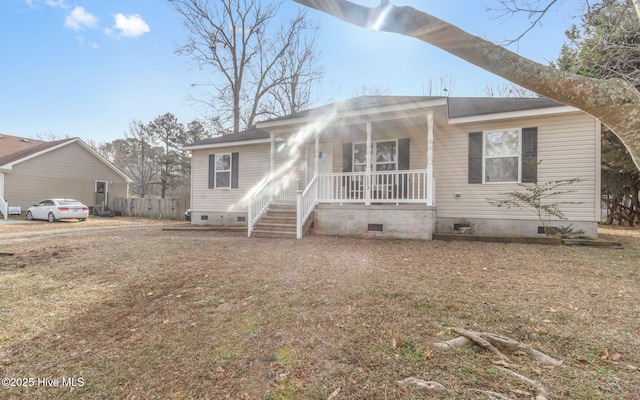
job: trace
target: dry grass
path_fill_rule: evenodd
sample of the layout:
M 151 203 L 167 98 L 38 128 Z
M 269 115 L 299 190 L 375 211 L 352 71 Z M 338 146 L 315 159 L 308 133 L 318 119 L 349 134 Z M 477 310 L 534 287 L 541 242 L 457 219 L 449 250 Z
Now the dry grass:
M 84 231 L 57 238 L 38 236 L 36 241 L 15 240 L 17 232 L 9 233 L 0 225 L 0 252 L 14 253 L 0 257 L 0 365 L 2 376 L 57 379 L 64 377 L 84 378 L 83 387 L 37 387 L 0 389 L 1 398 L 326 399 L 339 388 L 337 399 L 486 399 L 471 389 L 497 391 L 516 399 L 526 399 L 527 387 L 500 372 L 491 362 L 495 356 L 469 348 L 447 351 L 435 349 L 431 344 L 454 337 L 446 327 L 462 327 L 495 333 L 531 343 L 534 347 L 565 362 L 561 367 L 547 368 L 524 357 L 510 357 L 514 370 L 544 384 L 553 399 L 637 399 L 640 394 L 640 267 L 640 231 L 605 228 L 602 236 L 623 241 L 625 249 L 562 247 L 515 244 L 362 240 L 346 238 L 308 237 L 300 241 L 247 239 L 241 234 L 206 232 L 168 232 L 141 224 L 124 230 Z M 402 389 L 395 382 L 410 376 L 438 381 L 449 391 L 433 395 Z M 23 228 L 20 238 L 29 236 L 28 228 Z

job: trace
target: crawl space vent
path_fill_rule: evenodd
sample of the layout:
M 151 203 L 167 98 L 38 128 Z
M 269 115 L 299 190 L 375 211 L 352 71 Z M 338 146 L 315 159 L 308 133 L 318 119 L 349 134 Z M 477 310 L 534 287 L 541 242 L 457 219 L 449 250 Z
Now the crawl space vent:
M 383 224 L 368 224 L 368 231 L 377 231 L 382 232 L 383 230 Z

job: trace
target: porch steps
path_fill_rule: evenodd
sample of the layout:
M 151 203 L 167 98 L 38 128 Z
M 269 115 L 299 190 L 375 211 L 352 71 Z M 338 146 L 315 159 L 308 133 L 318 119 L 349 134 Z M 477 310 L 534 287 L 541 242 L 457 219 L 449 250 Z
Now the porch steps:
M 251 236 L 261 238 L 271 238 L 296 239 L 296 205 L 284 204 L 272 204 L 253 229 Z M 306 222 L 303 228 L 303 235 L 307 232 L 313 222 L 314 215 L 312 214 Z

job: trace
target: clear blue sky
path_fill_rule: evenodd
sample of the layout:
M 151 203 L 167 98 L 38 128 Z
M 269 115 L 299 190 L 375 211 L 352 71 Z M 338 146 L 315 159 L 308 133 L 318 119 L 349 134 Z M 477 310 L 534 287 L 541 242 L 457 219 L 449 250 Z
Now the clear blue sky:
M 185 41 L 186 33 L 179 15 L 163 0 L 1 0 L 0 9 L 0 134 L 29 137 L 66 136 L 98 141 L 109 141 L 123 137 L 133 119 L 146 123 L 169 111 L 185 124 L 202 116 L 202 107 L 190 101 L 191 84 L 212 80 L 196 69 L 190 59 L 173 54 L 177 44 Z M 320 62 L 327 72 L 321 91 L 319 104 L 353 97 L 362 85 L 386 87 L 395 95 L 423 95 L 423 86 L 432 76 L 435 80 L 445 75 L 454 81 L 453 96 L 481 96 L 487 84 L 497 85 L 498 78 L 424 43 L 401 36 L 364 30 L 309 9 L 309 16 L 318 22 L 321 30 L 318 45 L 323 54 Z M 495 41 L 516 37 L 527 23 L 524 17 L 495 19 L 495 14 L 484 11 L 489 7 L 497 7 L 497 0 L 394 0 L 395 5 L 408 5 L 427 11 L 476 35 Z M 553 12 L 512 50 L 545 64 L 557 58 L 566 31 L 582 0 L 566 0 L 561 8 Z M 285 0 L 282 10 L 284 16 L 294 13 L 298 4 Z M 359 0 L 360 5 L 377 5 L 379 1 Z

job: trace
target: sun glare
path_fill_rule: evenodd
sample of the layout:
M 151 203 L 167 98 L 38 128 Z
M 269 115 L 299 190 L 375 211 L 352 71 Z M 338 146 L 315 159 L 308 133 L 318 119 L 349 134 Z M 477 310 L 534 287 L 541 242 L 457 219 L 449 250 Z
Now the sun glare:
M 390 3 L 386 2 L 383 8 L 379 11 L 378 16 L 376 20 L 370 28 L 374 30 L 378 31 L 382 25 L 384 23 L 387 16 L 391 10 L 392 9 L 392 5 Z

